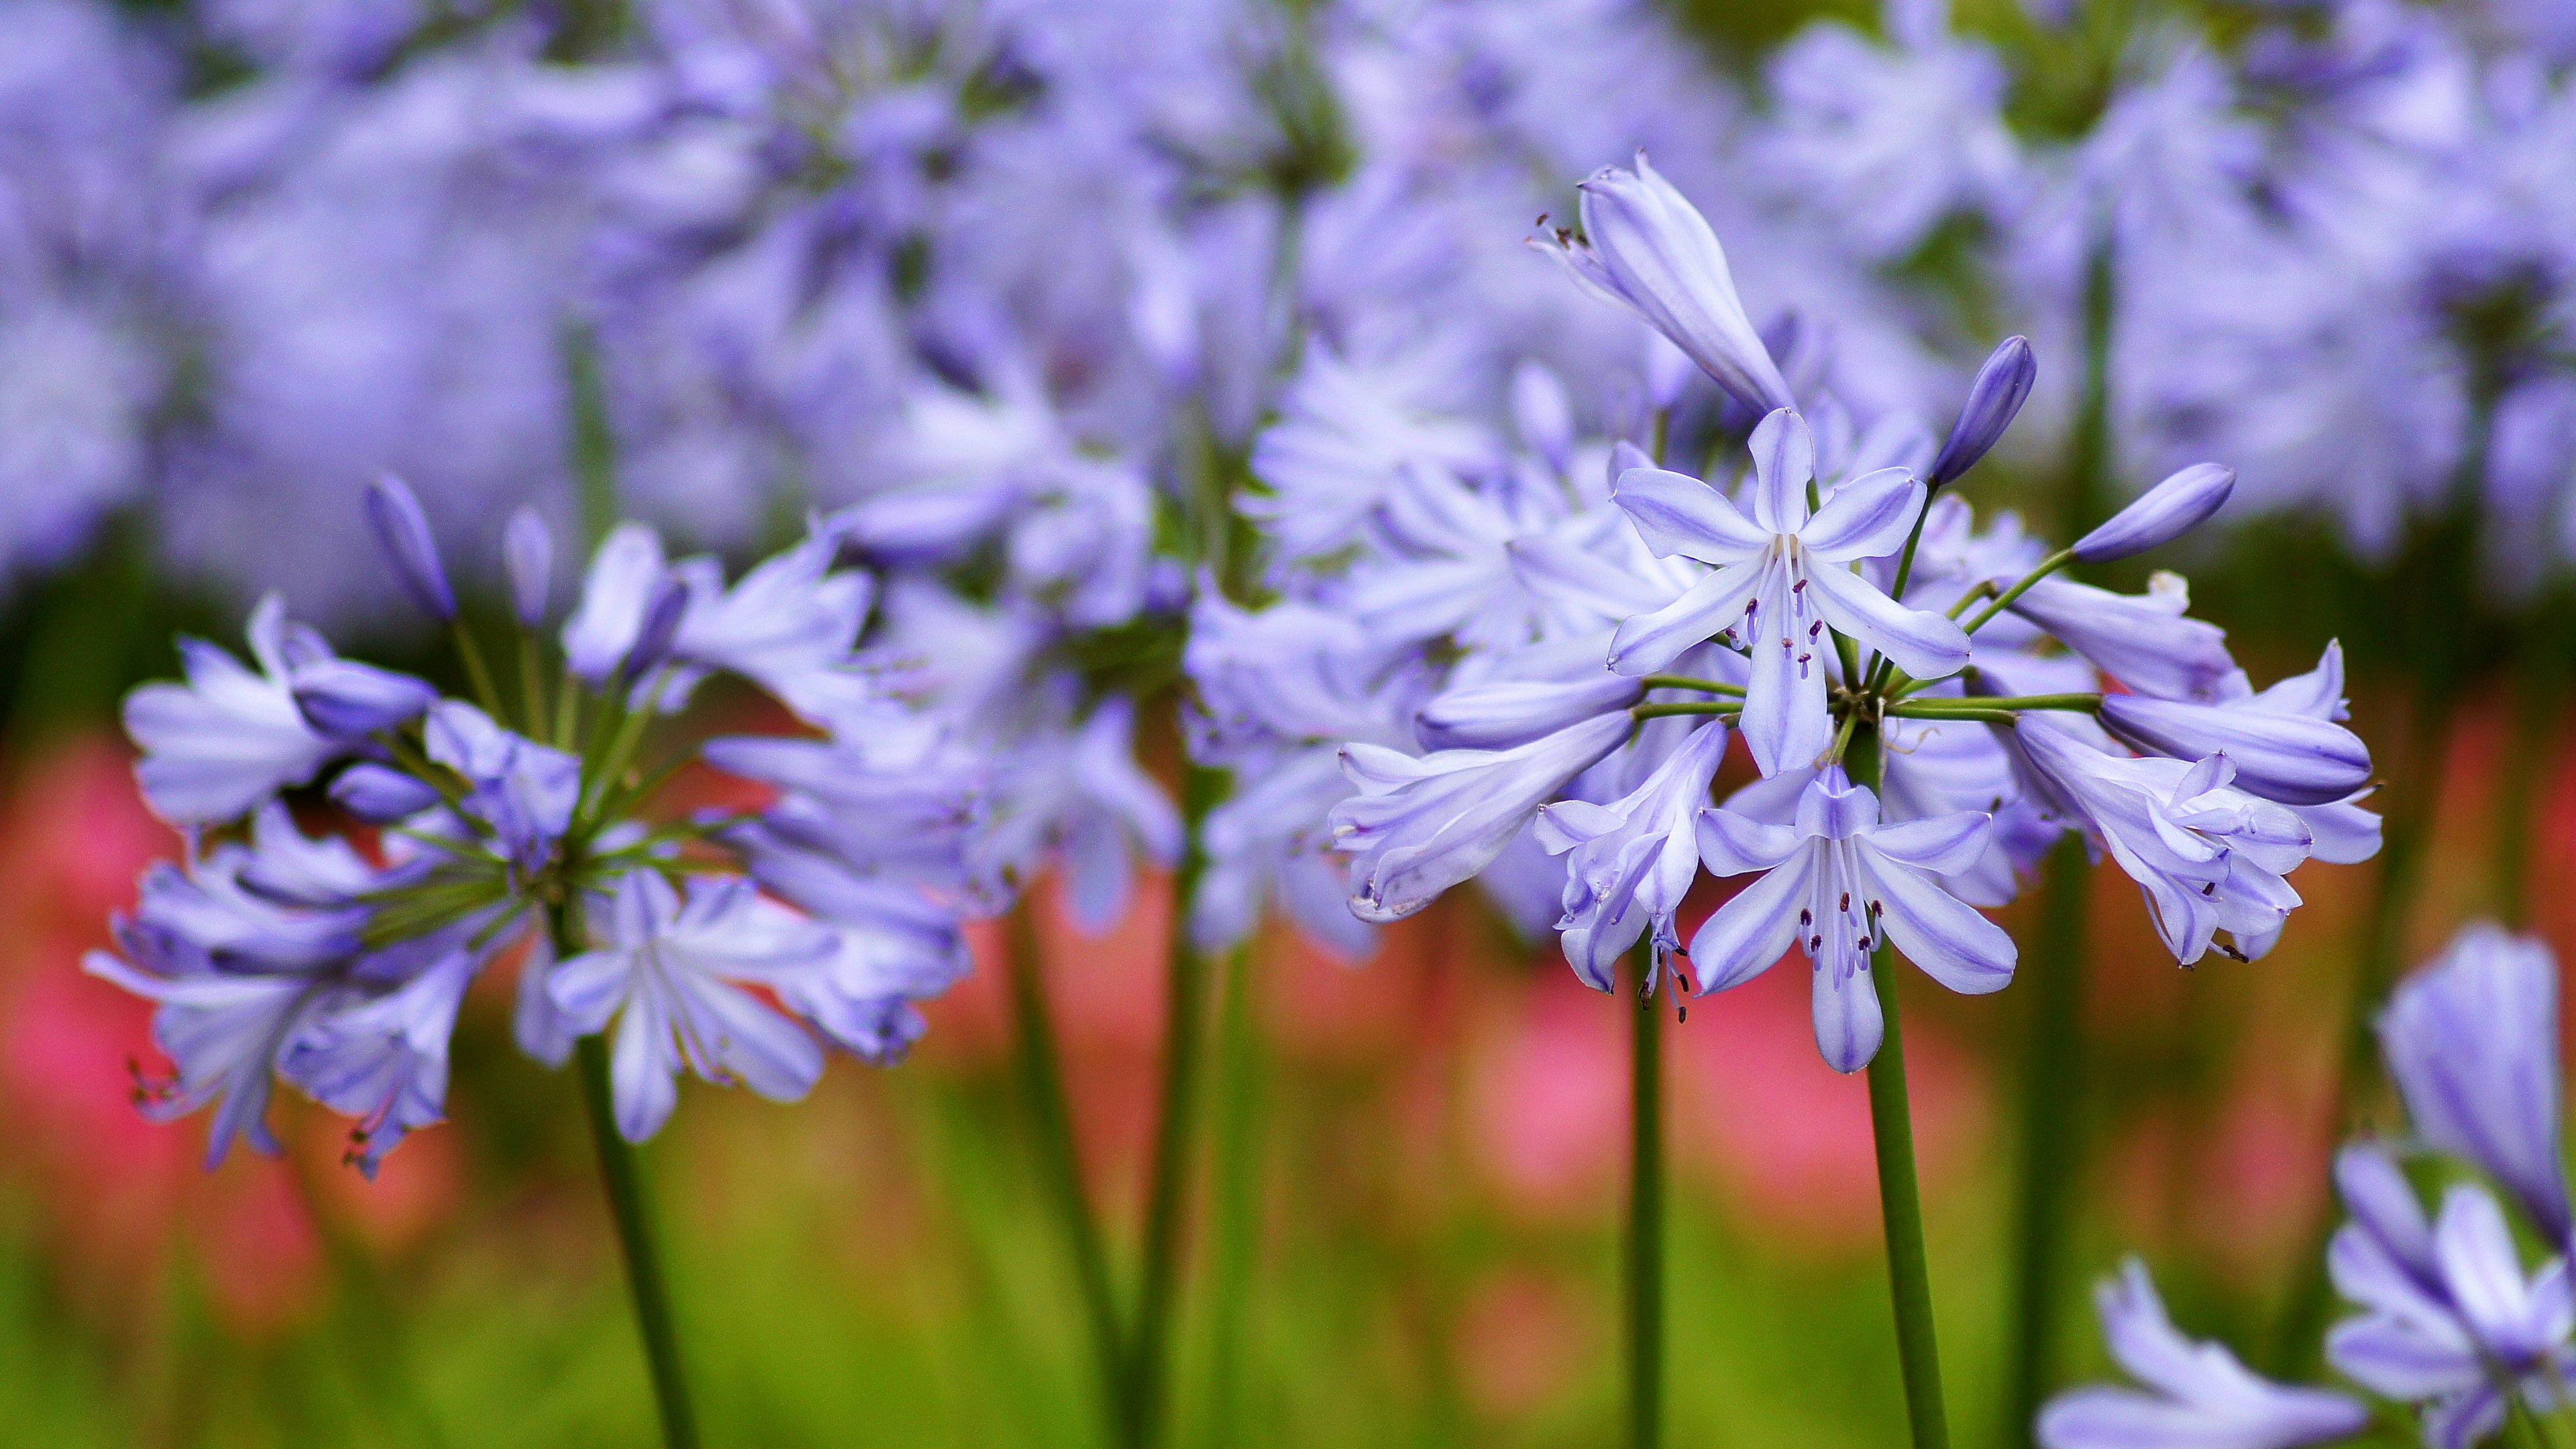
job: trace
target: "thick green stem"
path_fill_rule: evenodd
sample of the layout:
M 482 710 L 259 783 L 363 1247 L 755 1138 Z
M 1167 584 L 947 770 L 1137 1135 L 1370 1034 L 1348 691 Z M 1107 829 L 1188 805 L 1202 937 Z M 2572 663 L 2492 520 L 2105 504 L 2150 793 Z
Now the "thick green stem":
M 1883 1019 L 1883 1041 L 1867 1072 L 1877 1170 L 1901 1372 L 1914 1449 L 1947 1449 L 1949 1442 L 1913 1142 L 1893 950 L 1882 943 L 1874 955 L 1870 974 Z M 1854 736 L 1845 764 L 1854 782 L 1876 788 L 1880 774 L 1879 742 L 1874 730 L 1864 728 Z
M 656 1397 L 666 1449 L 694 1449 L 699 1441 L 649 1202 L 636 1149 L 617 1131 L 608 1050 L 603 1036 L 581 1037 L 576 1046 L 576 1063 L 603 1182 L 622 1251 L 634 1311 Z M 559 904 L 548 907 L 549 930 L 557 961 L 580 954 L 585 947 L 572 925 L 570 907 Z
M 1698 701 L 1642 704 L 1634 707 L 1629 711 L 1634 718 L 1641 720 L 1666 716 L 1711 715 L 1735 716 L 1742 711 L 1741 701 L 1724 701 Z
M 1631 1085 L 1631 1162 L 1625 1280 L 1628 1314 L 1629 1443 L 1632 1449 L 1660 1449 L 1664 1344 L 1664 1265 L 1661 1046 L 1662 1002 L 1644 990 L 1653 968 L 1652 941 L 1641 942 L 1634 954 L 1636 995 L 1629 1008 L 1632 1020 Z
M 1260 1045 L 1252 999 L 1252 951 L 1241 945 L 1228 955 L 1219 1024 L 1213 1170 L 1213 1261 L 1209 1294 L 1209 1385 L 1205 1442 L 1224 1446 L 1241 1441 L 1253 1261 L 1260 1234 L 1263 1151 L 1260 1133 Z
M 1132 1430 L 1121 1329 L 1101 1232 L 1082 1178 L 1061 1062 L 1042 978 L 1042 963 L 1031 903 L 1024 897 L 1009 915 L 1006 964 L 1016 1029 L 1015 1062 L 1019 1084 L 1036 1133 L 1041 1175 L 1073 1260 L 1091 1335 L 1107 1414 L 1122 1436 Z
M 1135 1443 L 1148 1446 L 1164 1439 L 1166 1389 L 1181 1268 L 1183 1227 L 1192 1183 L 1192 1157 L 1201 1073 L 1199 1064 L 1205 1035 L 1208 961 L 1190 942 L 1191 903 L 1206 862 L 1201 838 L 1205 815 L 1222 793 L 1223 781 L 1218 773 L 1192 767 L 1184 784 L 1184 848 L 1176 879 L 1166 986 L 1166 1014 L 1158 1122 L 1149 1187 L 1141 1288 L 1131 1369 L 1130 1403 Z
M 2035 1415 L 2052 1385 L 2062 1264 L 2080 1155 L 2083 1079 L 2083 1012 L 2088 961 L 2085 950 L 2090 872 L 2084 841 L 2071 831 L 2052 849 L 2044 869 L 2038 950 L 2023 956 L 2020 973 L 2034 995 L 2023 1055 L 2020 1200 L 2016 1233 L 2014 1309 L 2004 1445 L 2030 1444 Z

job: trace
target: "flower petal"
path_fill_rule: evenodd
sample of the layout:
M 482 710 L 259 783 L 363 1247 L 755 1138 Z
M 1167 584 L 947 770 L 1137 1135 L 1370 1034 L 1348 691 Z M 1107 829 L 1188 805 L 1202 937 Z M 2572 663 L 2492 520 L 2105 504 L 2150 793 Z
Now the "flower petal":
M 1948 894 L 1930 876 L 1877 854 L 1869 837 L 1862 837 L 1857 854 L 1866 886 L 1884 906 L 1880 925 L 1904 956 L 1946 987 L 1964 994 L 1987 994 L 2010 983 L 2018 953 L 2010 935 L 1974 909 Z
M 1777 962 L 1794 945 L 1799 927 L 1797 913 L 1815 866 L 1816 852 L 1811 848 L 1797 851 L 1719 908 L 1694 935 L 1688 953 L 1699 975 L 1703 992 L 1723 991 L 1747 982 Z
M 1820 564 L 1807 569 L 1808 591 L 1816 609 L 1833 628 L 1876 649 L 1917 679 L 1941 679 L 1964 669 L 1971 656 L 1970 641 L 1958 623 L 1937 613 L 1909 608 L 1893 600 L 1858 573 L 1835 564 Z
M 1629 516 L 1639 534 L 1658 557 L 1680 555 L 1716 565 L 1732 564 L 1770 547 L 1776 535 L 1745 518 L 1730 499 L 1701 480 L 1668 470 L 1640 467 L 1626 470 L 1614 485 L 1614 502 Z
M 1846 481 L 1832 493 L 1798 533 L 1804 550 L 1816 557 L 1835 562 L 1890 556 L 1900 551 L 1924 505 L 1925 487 L 1903 468 L 1884 468 Z

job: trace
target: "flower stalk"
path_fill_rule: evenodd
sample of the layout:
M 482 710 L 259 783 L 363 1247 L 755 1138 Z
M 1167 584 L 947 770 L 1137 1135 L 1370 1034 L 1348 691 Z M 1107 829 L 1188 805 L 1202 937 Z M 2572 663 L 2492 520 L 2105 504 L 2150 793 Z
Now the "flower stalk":
M 1885 1028 L 1882 1043 L 1867 1069 L 1873 1136 L 1900 1365 L 1914 1449 L 1947 1449 L 1949 1442 L 1907 1089 L 1893 950 L 1882 942 L 1876 950 L 1870 970 Z M 1876 789 L 1880 775 L 1879 739 L 1874 729 L 1857 730 L 1845 752 L 1845 767 L 1855 783 Z
M 1625 1273 L 1628 1321 L 1629 1442 L 1633 1449 L 1657 1449 L 1661 1442 L 1664 1317 L 1663 1153 L 1661 1055 L 1662 1002 L 1647 990 L 1653 980 L 1653 944 L 1649 940 L 1635 950 L 1635 998 L 1630 1010 L 1632 1029 L 1630 1092 L 1631 1153 Z
M 646 1187 L 637 1150 L 618 1132 L 607 1045 L 603 1036 L 595 1033 L 581 1037 L 575 1047 L 576 1067 L 605 1192 L 617 1233 L 639 1334 L 642 1339 L 666 1449 L 695 1449 L 699 1438 Z M 587 946 L 572 923 L 573 907 L 565 902 L 547 907 L 547 925 L 556 960 L 568 960 L 580 954 Z
M 1056 1036 L 1042 978 L 1043 967 L 1031 903 L 1024 897 L 1009 914 L 1006 965 L 1016 1031 L 1015 1066 L 1021 1092 L 1035 1132 L 1043 1184 L 1074 1265 L 1106 1412 L 1122 1438 L 1132 1433 L 1135 1421 L 1121 1327 L 1100 1227 L 1084 1185 Z

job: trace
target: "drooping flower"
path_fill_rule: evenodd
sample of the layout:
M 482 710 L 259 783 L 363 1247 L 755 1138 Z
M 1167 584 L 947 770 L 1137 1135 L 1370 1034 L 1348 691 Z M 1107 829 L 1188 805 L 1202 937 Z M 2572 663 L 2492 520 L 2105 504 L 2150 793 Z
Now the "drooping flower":
M 2253 960 L 2268 951 L 2300 898 L 2283 878 L 2310 855 L 2314 837 L 2295 811 L 2233 787 L 2234 767 L 2224 753 L 2193 762 L 2161 758 L 2127 758 L 2085 741 L 2074 726 L 2046 714 L 2023 714 L 2010 736 L 2041 799 L 2088 833 L 2141 886 L 2163 942 L 2181 964 L 2190 964 L 2213 947 L 2215 934 L 2224 929 L 2233 943 L 2215 945 L 2224 955 Z
M 1360 793 L 1336 806 L 1329 821 L 1334 846 L 1354 856 L 1351 910 L 1366 922 L 1385 923 L 1419 912 L 1440 893 L 1485 869 L 1566 783 L 1606 755 L 1628 736 L 1632 722 L 1623 710 L 1589 719 L 1509 750 L 1446 750 L 1417 758 L 1380 746 L 1354 742 L 1342 750 L 1343 769 Z
M 1565 957 L 1585 983 L 1602 992 L 1614 989 L 1618 960 L 1651 926 L 1658 970 L 1646 983 L 1651 993 L 1665 957 L 1681 946 L 1674 918 L 1700 867 L 1696 822 L 1725 751 L 1728 733 L 1722 722 L 1702 724 L 1631 793 L 1607 805 L 1572 799 L 1541 807 L 1537 819 L 1537 840 L 1552 854 L 1568 855 L 1560 934 Z
M 1884 1023 L 1872 979 L 1871 951 L 1888 942 L 1946 987 L 1971 995 L 1999 990 L 2011 980 L 2018 953 L 2008 934 L 1945 890 L 1938 878 L 1972 867 L 1987 849 L 1991 818 L 1978 811 L 1901 824 L 1881 824 L 1878 797 L 1834 768 L 1820 773 L 1801 796 L 1794 825 L 1771 825 L 1722 808 L 1703 809 L 1698 818 L 1700 851 L 1711 871 L 1721 876 L 1765 873 L 1717 910 L 1693 938 L 1689 953 L 1707 991 L 1722 991 L 1767 971 L 1794 943 L 1812 963 L 1815 1034 L 1826 1061 L 1840 1072 L 1857 1072 L 1877 1054 Z
M 460 775 L 469 787 L 463 809 L 495 834 L 507 856 L 523 870 L 537 870 L 569 827 L 581 795 L 581 760 L 502 728 L 476 707 L 456 700 L 442 700 L 431 709 L 423 738 L 428 758 Z
M 2117 1279 L 2104 1282 L 2096 1289 L 2096 1302 L 2113 1357 L 2144 1389 L 2094 1385 L 2059 1394 L 2044 1407 L 2035 1427 L 2043 1449 L 2287 1449 L 2347 1439 L 2369 1426 L 2368 1408 L 2346 1395 L 2326 1390 L 2280 1384 L 2255 1375 L 2222 1345 L 2185 1339 L 2171 1322 L 2143 1264 L 2130 1258 Z
M 1815 441 L 1804 418 L 1784 410 L 1767 416 L 1752 435 L 1756 475 L 1751 519 L 1709 486 L 1682 474 L 1634 468 L 1620 478 L 1615 496 L 1652 548 L 1714 564 L 1716 570 L 1667 606 L 1621 624 L 1612 647 L 1611 668 L 1631 676 L 1659 671 L 1686 650 L 1721 634 L 1748 648 L 1753 663 L 1740 728 L 1764 775 L 1812 763 L 1832 742 L 1833 722 L 1827 708 L 1828 627 L 1876 649 L 1919 680 L 1953 675 L 1969 661 L 1969 642 L 1957 623 L 1940 615 L 1904 608 L 1849 564 L 1898 552 L 1923 505 L 1924 486 L 1902 470 L 1885 469 L 1845 482 L 1811 512 L 1807 489 L 1814 475 Z

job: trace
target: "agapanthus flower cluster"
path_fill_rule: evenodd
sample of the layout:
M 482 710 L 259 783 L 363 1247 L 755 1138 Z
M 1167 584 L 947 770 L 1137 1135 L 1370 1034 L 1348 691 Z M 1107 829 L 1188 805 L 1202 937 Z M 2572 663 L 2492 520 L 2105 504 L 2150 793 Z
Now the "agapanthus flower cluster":
M 1694 206 L 1642 158 L 1583 183 L 1580 226 L 1540 242 L 1587 291 L 1638 314 L 1717 385 L 1701 401 L 1630 415 L 1627 439 L 1577 439 L 1562 384 L 1533 366 L 1513 381 L 1514 439 L 1341 383 L 1329 358 L 1315 361 L 1256 455 L 1282 602 L 1253 614 L 1214 608 L 1193 648 L 1206 758 L 1263 762 L 1265 824 L 1240 836 L 1243 867 L 1271 869 L 1278 898 L 1312 912 L 1323 845 L 1348 857 L 1350 911 L 1366 923 L 1400 919 L 1474 878 L 1523 920 L 1553 920 L 1577 974 L 1607 991 L 1622 953 L 1650 942 L 1644 986 L 1721 991 L 1753 978 L 1794 948 L 1811 963 L 1817 1041 L 1838 1070 L 1867 1065 L 1882 1039 L 1873 954 L 1890 945 L 1953 991 L 1988 993 L 2011 980 L 2014 944 L 1976 908 L 2003 904 L 2051 841 L 2070 830 L 2136 880 L 2176 961 L 2264 955 L 2300 899 L 2286 878 L 2308 859 L 2361 860 L 2377 849 L 2367 749 L 2342 724 L 2340 655 L 2258 692 L 2170 574 L 2131 596 L 2070 580 L 2067 569 L 2142 554 L 2203 522 L 2227 500 L 2234 475 L 2214 464 L 2184 468 L 2068 549 L 2048 551 L 2006 513 L 1981 526 L 1951 487 L 1999 440 L 2030 390 L 2037 361 L 2018 337 L 1995 350 L 1944 442 L 1904 412 L 1862 413 L 1829 386 L 1794 384 L 1740 301 L 1719 239 Z M 1702 872 L 1751 880 L 1683 942 L 1682 904 Z M 1711 789 L 1736 734 L 1760 778 L 1716 801 Z M 1338 745 L 1343 784 L 1318 767 Z
M 2346 1145 L 2332 1170 L 2348 1218 L 2331 1239 L 2326 1260 L 2334 1286 L 2357 1311 L 2328 1332 L 2325 1357 L 2350 1383 L 2384 1403 L 2416 1409 L 2426 1445 L 2456 1449 L 2496 1440 L 2512 1422 L 2576 1412 L 2576 1302 L 2569 1294 L 2570 1213 L 2561 1125 L 2557 963 L 2541 943 L 2482 923 L 2465 928 L 2438 959 L 2399 989 L 2378 1022 L 2383 1056 L 2405 1104 L 2411 1132 Z M 2115 1356 L 2146 1390 L 2090 1386 L 2061 1396 L 2039 1418 L 2039 1441 L 2049 1449 L 2230 1444 L 2267 1449 L 2336 1442 L 2357 1436 L 2372 1420 L 2366 1405 L 2348 1392 L 2274 1384 L 2249 1373 L 2223 1346 L 2185 1341 L 2164 1317 L 2143 1266 L 2133 1260 L 2099 1300 Z M 2419 1183 L 2444 1182 L 2431 1209 Z
M 622 526 L 596 550 L 569 618 L 552 617 L 554 544 L 533 512 L 510 521 L 504 551 L 516 640 L 488 652 L 463 614 L 416 499 L 389 477 L 366 497 L 393 592 L 453 630 L 474 699 L 447 698 L 425 681 L 343 657 L 272 594 L 251 615 L 249 664 L 214 643 L 182 641 L 186 682 L 144 685 L 125 704 L 146 801 L 188 836 L 187 858 L 146 872 L 136 907 L 88 969 L 158 1003 L 154 1037 L 173 1070 L 138 1078 L 138 1095 L 156 1118 L 214 1108 L 209 1161 L 240 1140 L 275 1151 L 265 1112 L 276 1079 L 353 1118 L 351 1158 L 370 1172 L 404 1135 L 444 1115 L 450 1039 L 463 995 L 481 973 L 521 957 L 514 1035 L 531 1057 L 560 1066 L 580 1036 L 609 1032 L 616 1126 L 629 1141 L 651 1137 L 673 1112 L 680 1072 L 790 1100 L 813 1086 L 831 1046 L 875 1062 L 896 1060 L 924 1028 L 914 1003 L 941 992 L 967 968 L 960 916 L 988 905 L 998 884 L 978 869 L 989 770 L 857 651 L 875 582 L 838 564 L 843 542 L 828 524 L 731 583 L 711 557 L 667 562 L 649 529 Z M 702 738 L 683 711 L 719 676 L 757 690 L 794 719 L 794 732 Z M 765 806 L 671 813 L 657 803 L 675 777 L 710 768 L 733 776 Z

